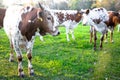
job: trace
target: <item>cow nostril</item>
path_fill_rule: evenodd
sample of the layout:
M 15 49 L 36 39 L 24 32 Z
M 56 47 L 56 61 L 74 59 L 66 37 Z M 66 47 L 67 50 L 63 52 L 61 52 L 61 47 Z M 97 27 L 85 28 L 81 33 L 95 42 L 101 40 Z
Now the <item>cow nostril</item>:
M 51 20 L 51 18 L 49 17 L 46 19 Z

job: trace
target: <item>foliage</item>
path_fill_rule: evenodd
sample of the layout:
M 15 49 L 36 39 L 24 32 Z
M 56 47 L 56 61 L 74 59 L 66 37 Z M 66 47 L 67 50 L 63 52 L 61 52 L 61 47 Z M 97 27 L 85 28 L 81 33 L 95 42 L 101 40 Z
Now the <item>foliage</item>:
M 111 10 L 115 11 L 115 9 L 116 11 L 115 6 L 118 1 L 116 0 L 103 0 L 105 1 L 101 0 L 96 0 L 96 3 L 95 3 L 91 6 L 96 7 L 103 7 L 107 9 L 107 10 Z
M 56 3 L 55 6 L 52 7 L 55 9 L 61 10 L 65 10 L 69 9 L 68 6 L 69 5 L 65 2 L 59 2 L 61 3 Z
M 91 6 L 93 2 L 92 0 L 87 0 L 89 1 L 85 0 L 71 0 L 69 4 L 68 4 L 70 8 L 71 9 L 75 9 L 79 10 L 89 8 L 91 8 Z
M 52 0 L 37 0 L 33 1 L 35 0 L 30 0 L 31 1 L 29 4 L 31 3 L 31 5 L 35 5 L 36 7 L 37 3 L 36 5 L 37 1 L 38 1 L 50 7 L 51 9 L 64 10 L 70 9 L 75 10 L 88 9 L 98 7 L 103 7 L 107 9 L 107 10 L 118 11 L 119 11 L 120 7 L 119 4 L 120 6 L 120 0 L 58 0 L 60 1 Z M 6 1 L 7 4 L 5 5 L 9 5 L 11 3 L 7 3 L 7 0 L 2 1 L 4 0 L 0 0 L 0 7 L 3 7 L 2 2 L 5 2 Z M 19 2 L 21 1 L 19 0 L 15 0 Z M 26 0 L 28 1 L 30 1 L 28 0 Z
M 48 35 L 44 36 L 44 42 L 39 41 L 39 37 L 36 37 L 33 52 L 33 60 L 32 58 L 33 67 L 35 71 L 35 76 L 33 77 L 29 77 L 29 75 L 27 73 L 27 58 L 25 52 L 23 54 L 23 65 L 24 71 L 26 75 L 25 78 L 22 79 L 27 80 L 119 80 L 120 78 L 120 44 L 119 39 L 120 41 L 120 36 L 118 32 L 115 29 L 114 34 L 114 41 L 116 41 L 112 44 L 109 42 L 106 45 L 104 42 L 103 46 L 103 50 L 99 50 L 99 45 L 100 35 L 98 32 L 97 49 L 95 52 L 93 49 L 93 44 L 90 44 L 89 41 L 89 28 L 88 26 L 82 27 L 84 26 L 80 25 L 75 29 L 75 34 L 76 40 L 72 40 L 69 42 L 66 41 L 65 27 L 61 27 L 59 28 L 61 33 L 60 35 L 55 37 Z M 3 29 L 1 29 L 0 32 L 0 76 L 0 80 L 22 80 L 17 76 L 17 60 L 15 56 L 15 59 L 16 61 L 11 63 L 11 62 L 8 61 L 9 57 L 10 48 L 9 47 L 9 41 Z M 108 40 L 109 40 L 109 36 L 108 35 Z

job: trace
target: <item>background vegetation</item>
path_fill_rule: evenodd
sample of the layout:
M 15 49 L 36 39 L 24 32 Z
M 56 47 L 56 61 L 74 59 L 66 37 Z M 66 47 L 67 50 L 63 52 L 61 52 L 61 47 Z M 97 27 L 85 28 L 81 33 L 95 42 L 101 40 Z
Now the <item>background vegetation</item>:
M 8 5 L 12 2 L 15 2 L 16 1 L 17 4 L 19 4 L 23 3 L 23 1 L 25 2 L 30 1 L 29 3 L 31 3 L 31 4 L 38 1 L 42 3 L 47 5 L 48 6 L 52 9 L 62 10 L 60 9 L 64 10 L 69 9 L 79 10 L 84 9 L 88 9 L 98 7 L 103 7 L 107 9 L 107 10 L 118 11 L 120 10 L 120 0 L 12 0 L 13 1 L 8 2 L 8 0 L 0 0 L 0 7 L 3 7 Z
M 106 43 L 103 44 L 103 50 L 99 50 L 99 45 L 100 35 L 98 32 L 97 49 L 95 52 L 93 49 L 93 44 L 90 44 L 89 41 L 89 28 L 88 26 L 84 26 L 80 25 L 76 28 L 75 29 L 75 34 L 76 40 L 72 40 L 69 42 L 66 41 L 65 29 L 66 28 L 62 27 L 59 28 L 61 33 L 59 36 L 55 36 L 55 37 L 48 35 L 44 36 L 44 42 L 39 41 L 39 37 L 36 37 L 33 52 L 33 60 L 32 58 L 33 67 L 35 71 L 35 76 L 33 77 L 29 77 L 29 75 L 27 73 L 27 59 L 26 54 L 24 51 L 23 56 L 23 66 L 26 77 L 22 79 L 23 80 L 120 80 L 120 33 L 115 30 L 114 33 L 114 42 L 112 45 L 110 42 Z M 17 75 L 17 60 L 15 56 L 15 62 L 10 62 L 8 61 L 9 57 L 10 49 L 9 45 L 9 41 L 3 29 L 1 29 L 0 32 L 0 80 L 21 80 L 18 76 Z M 109 37 L 108 36 L 108 40 L 109 42 Z

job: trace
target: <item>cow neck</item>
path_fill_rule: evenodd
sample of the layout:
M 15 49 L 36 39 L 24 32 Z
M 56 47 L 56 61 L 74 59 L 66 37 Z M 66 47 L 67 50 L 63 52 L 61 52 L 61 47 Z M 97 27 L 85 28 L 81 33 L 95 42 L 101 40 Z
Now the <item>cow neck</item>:
M 33 8 L 32 10 L 26 13 L 24 13 L 21 15 L 22 19 L 22 20 L 19 24 L 19 28 L 21 32 L 22 35 L 26 37 L 29 42 L 32 38 L 33 35 L 34 37 L 37 30 L 37 25 L 36 27 L 35 22 L 32 22 L 33 20 L 34 21 L 37 17 L 37 9 Z M 30 22 L 28 22 L 30 20 L 32 21 Z

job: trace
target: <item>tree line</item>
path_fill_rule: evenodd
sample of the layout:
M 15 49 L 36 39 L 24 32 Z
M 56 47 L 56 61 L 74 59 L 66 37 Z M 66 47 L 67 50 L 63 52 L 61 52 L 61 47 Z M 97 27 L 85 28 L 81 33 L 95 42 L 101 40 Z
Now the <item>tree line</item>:
M 59 3 L 58 5 L 58 3 L 53 6 L 52 4 L 51 6 L 52 8 L 59 9 L 64 9 L 62 10 L 68 9 L 77 10 L 86 9 L 90 9 L 98 7 L 103 7 L 107 9 L 107 10 L 118 11 L 120 10 L 120 0 L 68 0 L 68 2 L 64 2 L 64 1 Z
M 55 0 L 38 0 L 38 1 L 43 3 L 49 6 L 50 8 L 60 10 L 65 10 L 69 9 L 74 10 L 89 9 L 95 8 L 98 7 L 103 7 L 107 9 L 107 10 L 118 11 L 120 10 L 120 0 L 57 0 L 59 1 Z M 2 5 L 3 0 L 0 0 L 0 7 L 4 7 L 3 3 Z M 32 1 L 34 2 L 34 0 L 29 0 Z

